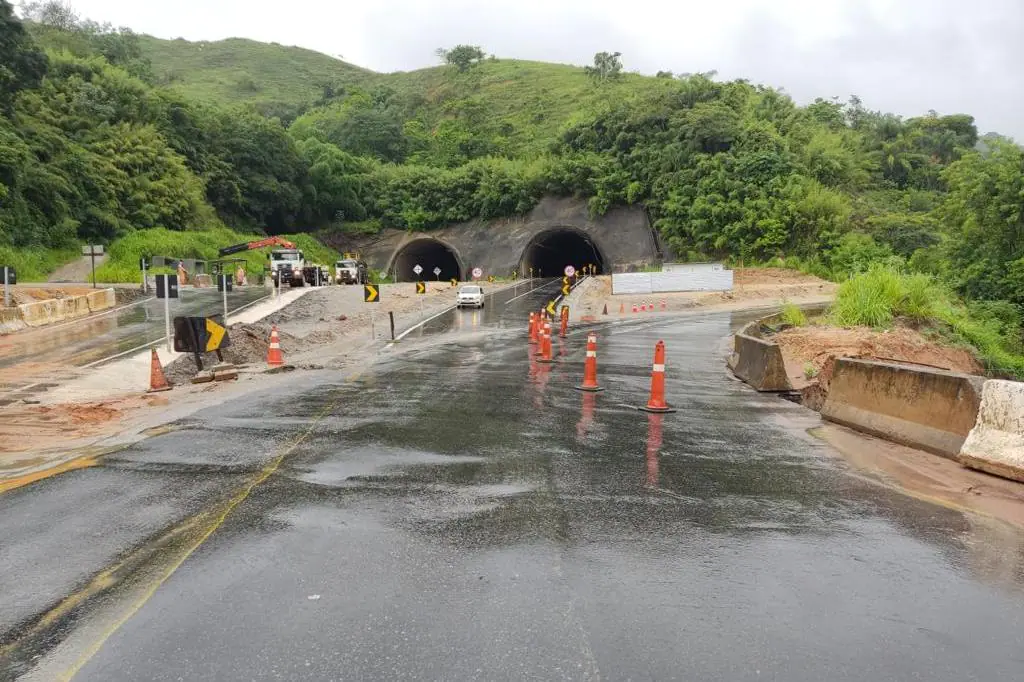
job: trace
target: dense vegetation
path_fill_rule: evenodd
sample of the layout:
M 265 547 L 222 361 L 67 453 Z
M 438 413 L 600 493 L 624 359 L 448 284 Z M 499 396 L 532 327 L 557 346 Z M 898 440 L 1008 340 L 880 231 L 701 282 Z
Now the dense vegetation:
M 648 77 L 623 72 L 622 54 L 600 52 L 590 67 L 496 59 L 477 45 L 437 50 L 443 65 L 410 73 L 377 74 L 298 48 L 232 40 L 218 43 L 162 41 L 82 20 L 64 5 L 45 3 L 29 7 L 32 24 L 19 24 L 6 0 L 0 0 L 0 247 L 39 257 L 86 240 L 108 243 L 158 227 L 172 233 L 218 230 L 374 232 L 382 227 L 432 229 L 456 221 L 490 219 L 529 211 L 545 195 L 578 195 L 599 215 L 616 205 L 644 205 L 666 243 L 679 258 L 727 258 L 741 263 L 780 262 L 840 280 L 882 264 L 893 271 L 927 276 L 957 308 L 957 296 L 984 303 L 1003 321 L 998 332 L 1011 342 L 1020 328 L 1006 315 L 1024 308 L 1024 152 L 998 135 L 981 137 L 970 115 L 929 113 L 909 119 L 870 110 L 857 98 L 799 106 L 779 91 L 742 81 L 715 81 L 714 73 Z M 960 307 L 977 318 L 980 303 Z

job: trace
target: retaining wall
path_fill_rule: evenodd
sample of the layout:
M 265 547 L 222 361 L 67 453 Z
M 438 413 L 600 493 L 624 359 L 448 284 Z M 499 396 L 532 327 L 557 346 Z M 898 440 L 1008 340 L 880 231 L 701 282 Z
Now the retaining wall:
M 116 297 L 114 289 L 103 289 L 86 295 L 56 299 L 49 299 L 21 305 L 0 311 L 0 334 L 7 334 L 29 327 L 41 327 L 69 320 L 81 318 L 93 313 L 111 308 L 116 305 Z
M 984 378 L 975 376 L 890 363 L 839 357 L 836 362 L 827 397 L 821 411 L 822 416 L 829 420 L 897 442 L 956 459 L 969 433 L 974 426 L 979 412 Z
M 762 321 L 755 321 L 745 326 L 734 338 L 734 351 L 729 360 L 729 366 L 735 375 L 758 391 L 782 391 L 793 390 L 787 374 L 781 350 L 777 344 L 763 339 L 760 329 Z
M 984 385 L 976 423 L 970 432 L 960 451 L 958 459 L 963 465 L 1015 480 L 1024 482 L 1024 383 L 999 380 L 988 380 Z

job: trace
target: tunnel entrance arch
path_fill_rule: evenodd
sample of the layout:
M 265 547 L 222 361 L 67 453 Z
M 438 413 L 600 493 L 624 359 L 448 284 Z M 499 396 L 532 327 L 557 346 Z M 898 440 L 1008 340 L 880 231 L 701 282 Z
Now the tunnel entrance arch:
M 433 238 L 423 237 L 411 241 L 399 248 L 393 258 L 389 271 L 393 273 L 396 282 L 426 280 L 439 280 L 462 279 L 462 267 L 460 259 L 456 251 L 445 243 Z M 417 264 L 423 268 L 422 274 L 418 275 L 413 270 Z M 434 268 L 440 268 L 440 274 L 435 276 Z
M 531 276 L 531 268 L 535 277 L 548 277 L 561 276 L 566 266 L 571 264 L 577 271 L 586 265 L 596 265 L 596 273 L 600 274 L 606 270 L 606 261 L 600 249 L 590 236 L 577 228 L 569 227 L 560 227 L 543 231 L 532 238 L 525 248 L 520 260 L 520 271 L 525 278 Z

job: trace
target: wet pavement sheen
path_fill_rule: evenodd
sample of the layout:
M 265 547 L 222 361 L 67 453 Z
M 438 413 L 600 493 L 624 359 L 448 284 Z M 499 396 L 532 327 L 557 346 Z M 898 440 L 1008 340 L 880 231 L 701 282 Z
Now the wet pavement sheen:
M 554 342 L 558 363 L 545 367 L 535 362 L 524 338 L 524 312 L 546 300 L 546 290 L 503 305 L 512 294 L 494 297 L 483 311 L 454 311 L 407 338 L 405 353 L 385 357 L 351 382 L 330 372 L 314 372 L 315 389 L 262 397 L 256 405 L 224 406 L 89 469 L 0 497 L 0 543 L 19 554 L 44 537 L 69 554 L 100 562 L 145 541 L 152 529 L 115 526 L 91 547 L 59 515 L 50 529 L 42 519 L 77 502 L 97 525 L 112 515 L 130 520 L 132 509 L 95 491 L 121 481 L 149 511 L 145 523 L 171 523 L 230 490 L 279 452 L 288 451 L 278 470 L 258 486 L 82 667 L 75 680 L 294 679 L 975 680 L 1021 679 L 1024 668 L 1024 537 L 1015 529 L 916 500 L 854 476 L 826 446 L 807 434 L 818 415 L 773 396 L 758 395 L 724 371 L 725 340 L 741 318 L 713 313 L 597 325 L 600 394 L 580 394 L 585 331 Z M 19 562 L 0 550 L 0 601 L 21 594 L 16 576 L 36 570 L 27 587 L 33 593 L 76 584 L 39 556 Z M 667 392 L 678 413 L 652 416 L 632 408 L 646 401 L 654 343 L 660 338 L 667 344 Z M 30 614 L 31 596 L 15 602 Z

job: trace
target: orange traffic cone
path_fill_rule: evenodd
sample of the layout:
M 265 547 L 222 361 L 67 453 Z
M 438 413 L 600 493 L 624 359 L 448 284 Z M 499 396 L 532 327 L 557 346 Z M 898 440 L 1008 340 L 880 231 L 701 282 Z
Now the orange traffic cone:
M 655 310 L 655 305 L 653 301 L 651 301 L 648 305 L 648 312 L 654 312 Z
M 544 312 L 537 317 L 537 347 L 535 355 L 538 359 L 544 355 L 544 328 L 548 318 Z
M 591 392 L 595 392 L 603 390 L 597 383 L 597 369 L 596 334 L 589 334 L 587 340 L 587 344 L 583 384 L 576 387 L 578 390 Z
M 636 303 L 633 303 L 632 306 L 632 313 L 637 313 L 638 311 L 638 307 Z
M 665 346 L 663 341 L 659 340 L 656 345 L 654 361 L 652 369 L 650 398 L 646 406 L 640 407 L 638 409 L 649 412 L 659 413 L 676 412 L 677 410 L 668 405 L 665 399 Z
M 550 320 L 545 320 L 540 342 L 542 354 L 538 361 L 546 364 L 553 363 L 552 352 L 552 347 L 551 336 L 552 332 Z
M 280 366 L 284 364 L 283 354 L 281 350 L 279 337 L 276 325 L 273 325 L 272 328 L 267 356 L 267 365 L 273 367 Z
M 164 374 L 156 349 L 151 349 L 151 366 L 150 387 L 147 392 L 158 392 L 171 390 L 172 386 L 167 380 Z
M 661 307 L 662 311 L 666 311 L 667 309 L 667 304 L 665 299 L 661 299 L 660 304 L 661 302 Z
M 606 303 L 605 303 L 603 307 L 603 310 L 602 315 L 608 315 L 608 307 Z
M 559 337 L 562 338 L 566 338 L 567 334 L 568 323 L 569 315 L 569 311 L 568 307 L 563 306 L 561 310 L 561 315 Z
M 621 315 L 625 313 L 625 307 L 624 302 L 620 302 L 620 309 L 619 314 Z
M 529 318 L 529 343 L 536 343 L 538 339 L 537 338 L 537 317 L 536 313 L 531 312 Z

